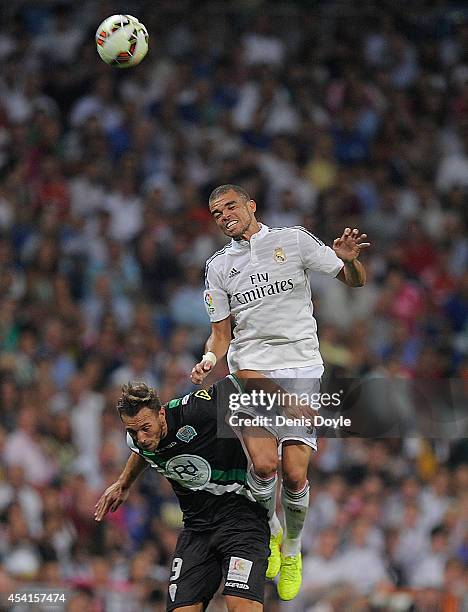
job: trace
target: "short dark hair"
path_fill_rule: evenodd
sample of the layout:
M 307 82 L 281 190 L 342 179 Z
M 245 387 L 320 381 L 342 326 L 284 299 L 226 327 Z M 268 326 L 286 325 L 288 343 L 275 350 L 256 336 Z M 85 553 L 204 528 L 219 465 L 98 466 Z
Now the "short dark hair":
M 442 536 L 447 537 L 448 533 L 447 529 L 443 524 L 439 524 L 431 529 L 430 536 L 431 540 L 438 536 Z
M 240 186 L 233 184 L 226 184 L 219 186 L 212 191 L 209 197 L 209 205 L 217 198 L 231 190 L 235 191 L 239 195 L 247 201 L 251 199 L 251 198 L 247 191 Z
M 123 415 L 134 417 L 141 409 L 146 408 L 159 412 L 162 405 L 155 389 L 142 382 L 137 382 L 133 381 L 122 386 L 122 392 L 117 404 L 117 409 L 121 419 Z

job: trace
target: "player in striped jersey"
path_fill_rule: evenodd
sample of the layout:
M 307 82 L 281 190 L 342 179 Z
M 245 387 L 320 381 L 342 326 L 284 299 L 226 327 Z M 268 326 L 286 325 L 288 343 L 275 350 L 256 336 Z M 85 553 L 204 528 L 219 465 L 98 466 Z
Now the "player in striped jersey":
M 331 248 L 302 227 L 270 228 L 258 222 L 255 216 L 256 204 L 245 190 L 235 185 L 222 185 L 213 191 L 209 200 L 210 211 L 217 225 L 231 241 L 207 261 L 204 301 L 212 323 L 212 329 L 203 358 L 192 370 L 191 378 L 194 383 L 200 384 L 218 360 L 226 354 L 230 371 L 257 371 L 279 383 L 288 393 L 318 393 L 323 369 L 307 271 L 312 270 L 334 277 L 352 287 L 364 286 L 366 278 L 365 271 L 358 259 L 361 250 L 369 245 L 364 234 L 355 229 L 346 228 Z M 316 448 L 316 432 L 305 426 L 270 430 L 271 437 L 260 437 L 252 430 L 244 427 L 242 436 L 253 464 L 248 475 L 248 483 L 257 500 L 267 508 L 271 527 L 270 554 L 267 577 L 272 578 L 280 572 L 278 591 L 281 598 L 287 600 L 295 597 L 301 585 L 301 565 L 300 540 L 309 502 L 307 472 L 311 451 Z M 277 478 L 278 455 L 277 444 L 281 447 L 283 485 L 281 497 L 285 520 L 284 542 L 281 524 L 275 514 L 275 490 Z M 231 318 L 234 323 L 232 339 Z
M 265 578 L 269 549 L 269 531 L 266 511 L 252 496 L 246 484 L 247 459 L 239 439 L 220 428 L 226 427 L 222 412 L 227 409 L 230 394 L 236 391 L 237 380 L 230 376 L 217 382 L 209 390 L 199 390 L 161 405 L 155 390 L 140 382 L 125 384 L 117 408 L 127 432 L 127 444 L 133 451 L 119 479 L 106 490 L 96 505 L 95 518 L 100 522 L 108 511 L 115 511 L 128 496 L 131 485 L 148 465 L 155 469 L 169 480 L 178 499 L 183 513 L 184 527 L 178 539 L 168 586 L 167 611 L 182 609 L 187 612 L 200 612 L 205 609 L 223 579 L 227 610 L 239 612 L 258 612 L 263 609 Z

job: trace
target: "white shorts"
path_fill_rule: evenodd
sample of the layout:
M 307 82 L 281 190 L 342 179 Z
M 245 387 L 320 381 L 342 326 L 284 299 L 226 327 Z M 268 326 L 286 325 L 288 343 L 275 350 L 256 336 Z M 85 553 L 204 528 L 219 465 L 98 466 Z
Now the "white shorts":
M 288 368 L 272 370 L 257 370 L 264 376 L 271 379 L 278 384 L 288 393 L 295 393 L 299 395 L 306 394 L 310 397 L 313 394 L 320 392 L 320 380 L 324 370 L 323 364 L 296 368 Z M 292 440 L 297 441 L 311 447 L 313 450 L 317 450 L 317 437 L 315 427 L 311 427 L 306 425 L 292 426 L 283 425 L 279 428 L 272 424 L 264 427 L 268 431 L 277 438 L 279 447 L 281 453 L 281 446 L 285 441 Z M 242 408 L 242 412 L 248 415 L 255 416 L 256 413 L 248 408 Z

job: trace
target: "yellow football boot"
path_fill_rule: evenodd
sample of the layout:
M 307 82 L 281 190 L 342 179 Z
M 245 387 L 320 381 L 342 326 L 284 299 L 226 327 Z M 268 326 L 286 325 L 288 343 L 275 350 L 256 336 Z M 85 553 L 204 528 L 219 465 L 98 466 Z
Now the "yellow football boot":
M 282 540 L 283 534 L 283 530 L 281 529 L 277 536 L 270 535 L 270 555 L 268 561 L 268 565 L 266 573 L 266 579 L 274 579 L 278 574 L 280 570 L 281 566 L 281 552 L 280 548 Z
M 299 592 L 302 580 L 302 560 L 301 553 L 296 554 L 298 555 L 284 557 L 286 556 L 281 555 L 281 563 L 280 576 L 277 588 L 279 596 L 282 600 L 287 601 L 294 599 Z

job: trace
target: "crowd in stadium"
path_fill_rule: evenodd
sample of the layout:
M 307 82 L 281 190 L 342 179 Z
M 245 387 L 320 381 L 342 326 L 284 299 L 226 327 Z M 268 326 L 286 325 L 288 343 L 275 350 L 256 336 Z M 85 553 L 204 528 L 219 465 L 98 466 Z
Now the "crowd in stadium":
M 259 2 L 225 3 L 176 1 L 130 3 L 150 34 L 150 53 L 138 68 L 122 72 L 100 62 L 94 47 L 94 30 L 103 17 L 126 10 L 122 3 L 85 1 L 78 3 L 10 3 L 0 24 L 0 479 L 0 592 L 15 592 L 23 584 L 59 587 L 68 593 L 68 611 L 163 611 L 170 559 L 180 527 L 180 511 L 167 481 L 147 472 L 126 503 L 101 524 L 94 523 L 93 508 L 103 488 L 115 480 L 129 453 L 115 407 L 122 383 L 138 379 L 156 387 L 163 402 L 193 390 L 188 374 L 201 355 L 210 324 L 202 300 L 204 261 L 225 242 L 207 210 L 210 190 L 226 182 L 242 185 L 258 203 L 258 219 L 271 227 L 303 225 L 329 244 L 348 226 L 368 233 L 372 246 L 361 258 L 367 270 L 367 286 L 357 289 L 314 275 L 311 281 L 321 349 L 328 370 L 349 378 L 375 375 L 388 379 L 458 380 L 465 395 L 468 383 L 468 11 L 453 10 L 450 1 L 415 2 L 403 10 L 398 3 L 377 2 L 359 10 L 353 2 L 281 3 L 262 10 Z M 304 543 L 304 585 L 296 601 L 280 605 L 270 584 L 265 608 L 315 611 L 385 609 L 454 610 L 468 600 L 468 449 L 462 433 L 449 439 L 323 439 L 311 465 L 311 503 Z M 220 363 L 210 381 L 228 372 Z M 218 600 L 210 610 L 224 609 Z

